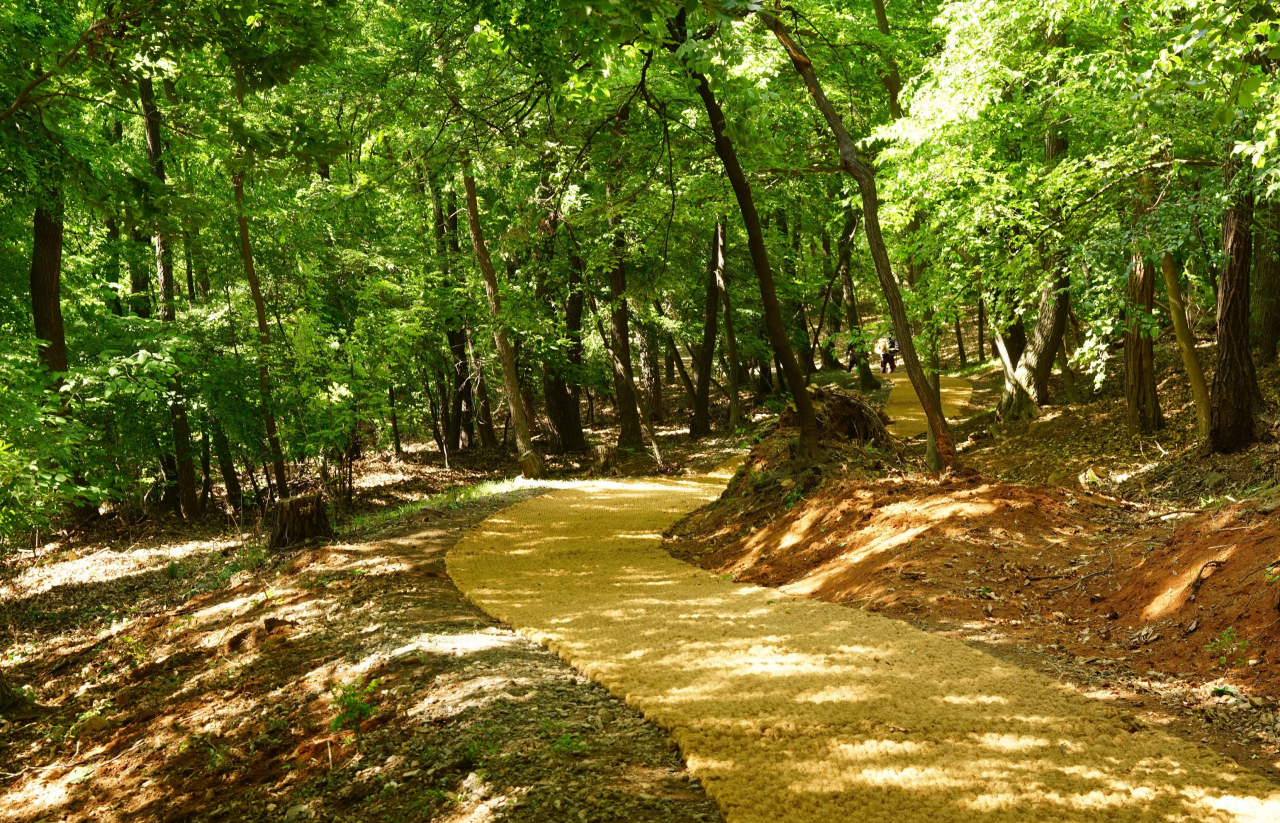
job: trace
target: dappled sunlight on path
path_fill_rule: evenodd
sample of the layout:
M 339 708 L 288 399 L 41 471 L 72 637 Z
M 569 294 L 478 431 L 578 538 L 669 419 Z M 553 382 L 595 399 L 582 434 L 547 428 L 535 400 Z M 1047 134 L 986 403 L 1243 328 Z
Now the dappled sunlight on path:
M 873 614 L 717 578 L 665 554 L 657 536 L 680 516 L 719 495 L 724 475 L 697 479 L 586 483 L 513 506 L 478 526 L 449 553 L 448 570 L 460 588 L 482 608 L 544 644 L 672 732 L 690 766 L 733 823 L 776 821 L 1280 821 L 1280 789 L 1212 752 L 1154 730 L 1131 731 L 1127 721 L 1045 677 L 999 661 L 967 646 Z
M 923 434 L 928 430 L 923 408 L 904 370 L 892 375 L 885 375 L 881 378 L 891 380 L 895 386 L 890 393 L 884 409 L 891 419 L 890 430 L 897 438 L 906 439 Z M 942 375 L 940 379 L 940 391 L 944 416 L 948 418 L 957 417 L 968 402 L 972 393 L 972 384 L 966 379 Z

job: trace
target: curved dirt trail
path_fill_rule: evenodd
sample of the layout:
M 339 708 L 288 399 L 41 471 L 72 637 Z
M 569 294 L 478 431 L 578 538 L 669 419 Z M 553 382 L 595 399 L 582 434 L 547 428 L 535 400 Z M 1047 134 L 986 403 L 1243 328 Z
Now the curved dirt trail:
M 904 372 L 881 376 L 895 383 L 885 404 L 885 412 L 891 417 L 890 430 L 899 439 L 906 439 L 926 433 L 927 425 L 923 409 L 908 377 Z M 941 375 L 940 380 L 940 391 L 944 416 L 950 418 L 958 416 L 961 410 L 968 402 L 972 393 L 972 384 L 966 379 Z
M 1280 789 L 1212 752 L 1155 730 L 1132 731 L 1121 717 L 1049 679 L 1010 665 L 964 645 L 870 613 L 722 580 L 671 557 L 660 548 L 660 533 L 681 515 L 718 495 L 727 477 L 723 475 L 693 480 L 602 481 L 556 492 L 511 507 L 477 526 L 448 555 L 448 571 L 462 590 L 486 611 L 547 646 L 673 733 L 690 766 L 733 823 L 775 823 L 779 821 L 928 821 L 1280 821 Z

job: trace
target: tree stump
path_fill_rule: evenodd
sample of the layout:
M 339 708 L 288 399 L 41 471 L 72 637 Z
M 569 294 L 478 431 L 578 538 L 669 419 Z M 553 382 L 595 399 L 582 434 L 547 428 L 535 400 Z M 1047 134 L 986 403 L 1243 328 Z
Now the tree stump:
M 545 464 L 537 453 L 530 450 L 520 455 L 518 462 L 523 475 L 526 479 L 535 480 L 544 478 L 546 474 Z
M 331 537 L 334 533 L 329 521 L 324 498 L 320 493 L 289 498 L 279 501 L 276 508 L 276 517 L 268 547 L 273 550 L 285 547 L 316 537 Z
M 597 475 L 611 475 L 616 473 L 617 469 L 618 452 L 616 446 L 611 444 L 598 444 L 593 448 L 594 458 L 590 473 Z

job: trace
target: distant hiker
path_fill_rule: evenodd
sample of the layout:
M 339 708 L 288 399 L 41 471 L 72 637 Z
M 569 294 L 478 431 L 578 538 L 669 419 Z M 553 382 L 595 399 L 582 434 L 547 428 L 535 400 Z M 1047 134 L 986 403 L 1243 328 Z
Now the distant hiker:
M 890 339 L 886 337 L 881 337 L 876 344 L 875 350 L 880 356 L 880 371 L 882 374 L 887 373 L 892 373 L 895 369 L 895 359 L 892 350 L 892 345 Z

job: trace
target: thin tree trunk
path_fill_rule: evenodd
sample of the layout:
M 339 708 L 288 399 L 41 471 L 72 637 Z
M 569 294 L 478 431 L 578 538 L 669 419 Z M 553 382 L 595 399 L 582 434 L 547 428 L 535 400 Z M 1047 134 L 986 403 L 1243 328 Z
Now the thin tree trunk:
M 1264 212 L 1261 222 L 1264 229 L 1256 234 L 1251 285 L 1251 300 L 1254 333 L 1259 345 L 1259 360 L 1263 365 L 1275 362 L 1280 341 L 1280 204 L 1269 204 L 1259 210 Z
M 757 278 L 769 341 L 781 364 L 795 404 L 799 426 L 799 434 L 795 456 L 796 465 L 805 466 L 815 461 L 819 453 L 819 435 L 813 403 L 806 390 L 804 376 L 787 338 L 759 217 L 750 186 L 738 160 L 736 150 L 726 133 L 727 124 L 725 116 L 710 87 L 706 77 L 693 69 L 689 69 L 713 129 L 715 150 L 723 165 L 734 191 L 748 237 L 748 247 Z
M 1210 435 L 1210 401 L 1208 387 L 1195 350 L 1195 341 L 1187 322 L 1184 302 L 1174 258 L 1168 251 L 1162 256 L 1162 272 L 1168 294 L 1170 314 L 1174 325 L 1176 338 L 1182 359 L 1191 387 L 1196 411 L 1199 437 L 1203 439 Z
M 961 369 L 967 367 L 967 362 L 960 315 L 957 313 L 955 324 L 955 330 L 959 365 Z
M 218 462 L 224 485 L 226 500 L 237 514 L 243 507 L 243 495 L 230 445 L 224 430 L 218 418 L 210 415 L 210 430 L 213 446 Z
M 694 408 L 689 436 L 696 438 L 710 434 L 710 385 L 716 340 L 720 297 L 718 283 L 722 281 L 725 264 L 725 245 L 724 224 L 717 221 L 714 227 L 708 264 L 703 334 L 698 352 L 697 379 Z
M 271 345 L 270 334 L 263 297 L 253 258 L 248 225 L 245 213 L 243 188 L 244 174 L 243 170 L 232 173 L 233 188 L 237 209 L 237 219 L 241 256 L 255 309 L 259 336 L 259 372 L 258 379 L 262 405 L 262 412 L 278 490 L 281 498 L 288 497 L 285 465 L 278 435 L 268 363 Z
M 985 303 L 982 297 L 979 296 L 978 304 L 977 323 L 977 336 L 978 356 L 979 362 L 985 362 L 986 358 L 984 349 L 986 317 L 985 312 Z
M 794 41 L 781 21 L 770 13 L 762 11 L 758 14 L 785 49 L 836 139 L 839 149 L 841 168 L 855 180 L 859 187 L 863 204 L 865 232 L 892 321 L 897 334 L 904 367 L 920 401 L 929 427 L 934 431 L 940 464 L 949 468 L 957 463 L 955 444 L 945 417 L 917 356 L 906 311 L 881 233 L 878 218 L 878 197 L 874 171 L 861 160 L 854 141 L 845 128 L 839 115 L 826 97 L 817 79 L 813 65 L 804 51 Z
M 1150 324 L 1143 321 L 1142 315 L 1150 316 L 1154 303 L 1154 265 L 1142 255 L 1136 253 L 1132 258 L 1128 288 L 1130 318 L 1127 324 L 1124 342 L 1126 373 L 1125 385 L 1128 408 L 1129 431 L 1150 434 L 1162 427 L 1163 422 L 1155 380 L 1154 351 L 1153 340 L 1148 331 Z
M 727 377 L 729 401 L 729 413 L 728 428 L 730 432 L 735 432 L 741 424 L 741 414 L 739 392 L 739 377 L 741 369 L 738 354 L 726 264 L 718 268 L 716 284 L 720 294 L 723 310 L 725 349 L 727 360 Z M 726 221 L 722 217 L 717 224 L 717 232 L 720 238 L 721 256 L 727 258 Z M 668 362 L 674 368 L 674 359 L 669 357 Z
M 130 252 L 129 256 L 130 268 L 130 293 L 129 304 L 131 312 L 137 317 L 148 319 L 152 316 L 152 305 L 150 291 L 150 267 L 139 263 L 136 254 Z M 150 249 L 151 246 L 136 227 L 130 230 L 130 241 L 135 247 L 146 244 Z
M 1249 342 L 1249 284 L 1252 250 L 1253 195 L 1241 191 L 1223 215 L 1223 247 L 1227 261 L 1219 279 L 1217 309 L 1217 361 L 1210 399 L 1210 442 L 1214 451 L 1224 453 L 1236 451 L 1255 440 L 1256 426 L 1253 412 L 1254 394 L 1254 371 Z M 1233 176 L 1240 172 L 1234 167 L 1228 171 Z
M 178 499 L 182 516 L 188 520 L 197 517 L 202 513 L 197 490 L 189 424 L 180 375 L 175 377 L 175 398 L 170 404 Z M 166 183 L 160 113 L 155 104 L 152 78 L 144 77 L 138 80 L 139 95 L 144 117 L 144 133 L 151 171 L 157 187 L 164 187 Z M 163 323 L 176 323 L 176 285 L 174 279 L 172 252 L 167 236 L 158 226 L 153 234 L 157 274 L 160 290 L 160 317 Z
M 478 426 L 481 445 L 490 448 L 496 447 L 498 442 L 492 417 L 491 404 L 482 362 L 476 355 L 473 342 L 468 331 L 467 338 L 467 343 L 478 400 Z
M 868 353 L 861 325 L 852 276 L 852 247 L 858 224 L 857 213 L 846 208 L 844 224 L 840 235 L 837 239 L 837 276 L 841 283 L 843 302 L 847 321 L 853 340 L 849 354 L 851 370 L 856 367 L 861 391 L 868 394 L 879 389 L 881 384 L 872 372 L 868 360 Z
M 502 367 L 505 390 L 515 434 L 520 466 L 525 476 L 531 479 L 539 479 L 545 475 L 545 467 L 540 457 L 534 451 L 528 423 L 526 419 L 514 355 L 508 340 L 501 315 L 501 304 L 496 273 L 485 242 L 479 216 L 475 182 L 470 172 L 470 161 L 466 160 L 463 167 L 463 174 L 469 233 L 485 285 L 494 331 L 495 343 Z
M 388 387 L 389 409 L 389 414 L 393 437 L 394 450 L 397 458 L 403 459 L 404 455 L 398 421 L 395 399 L 394 383 L 389 383 Z

